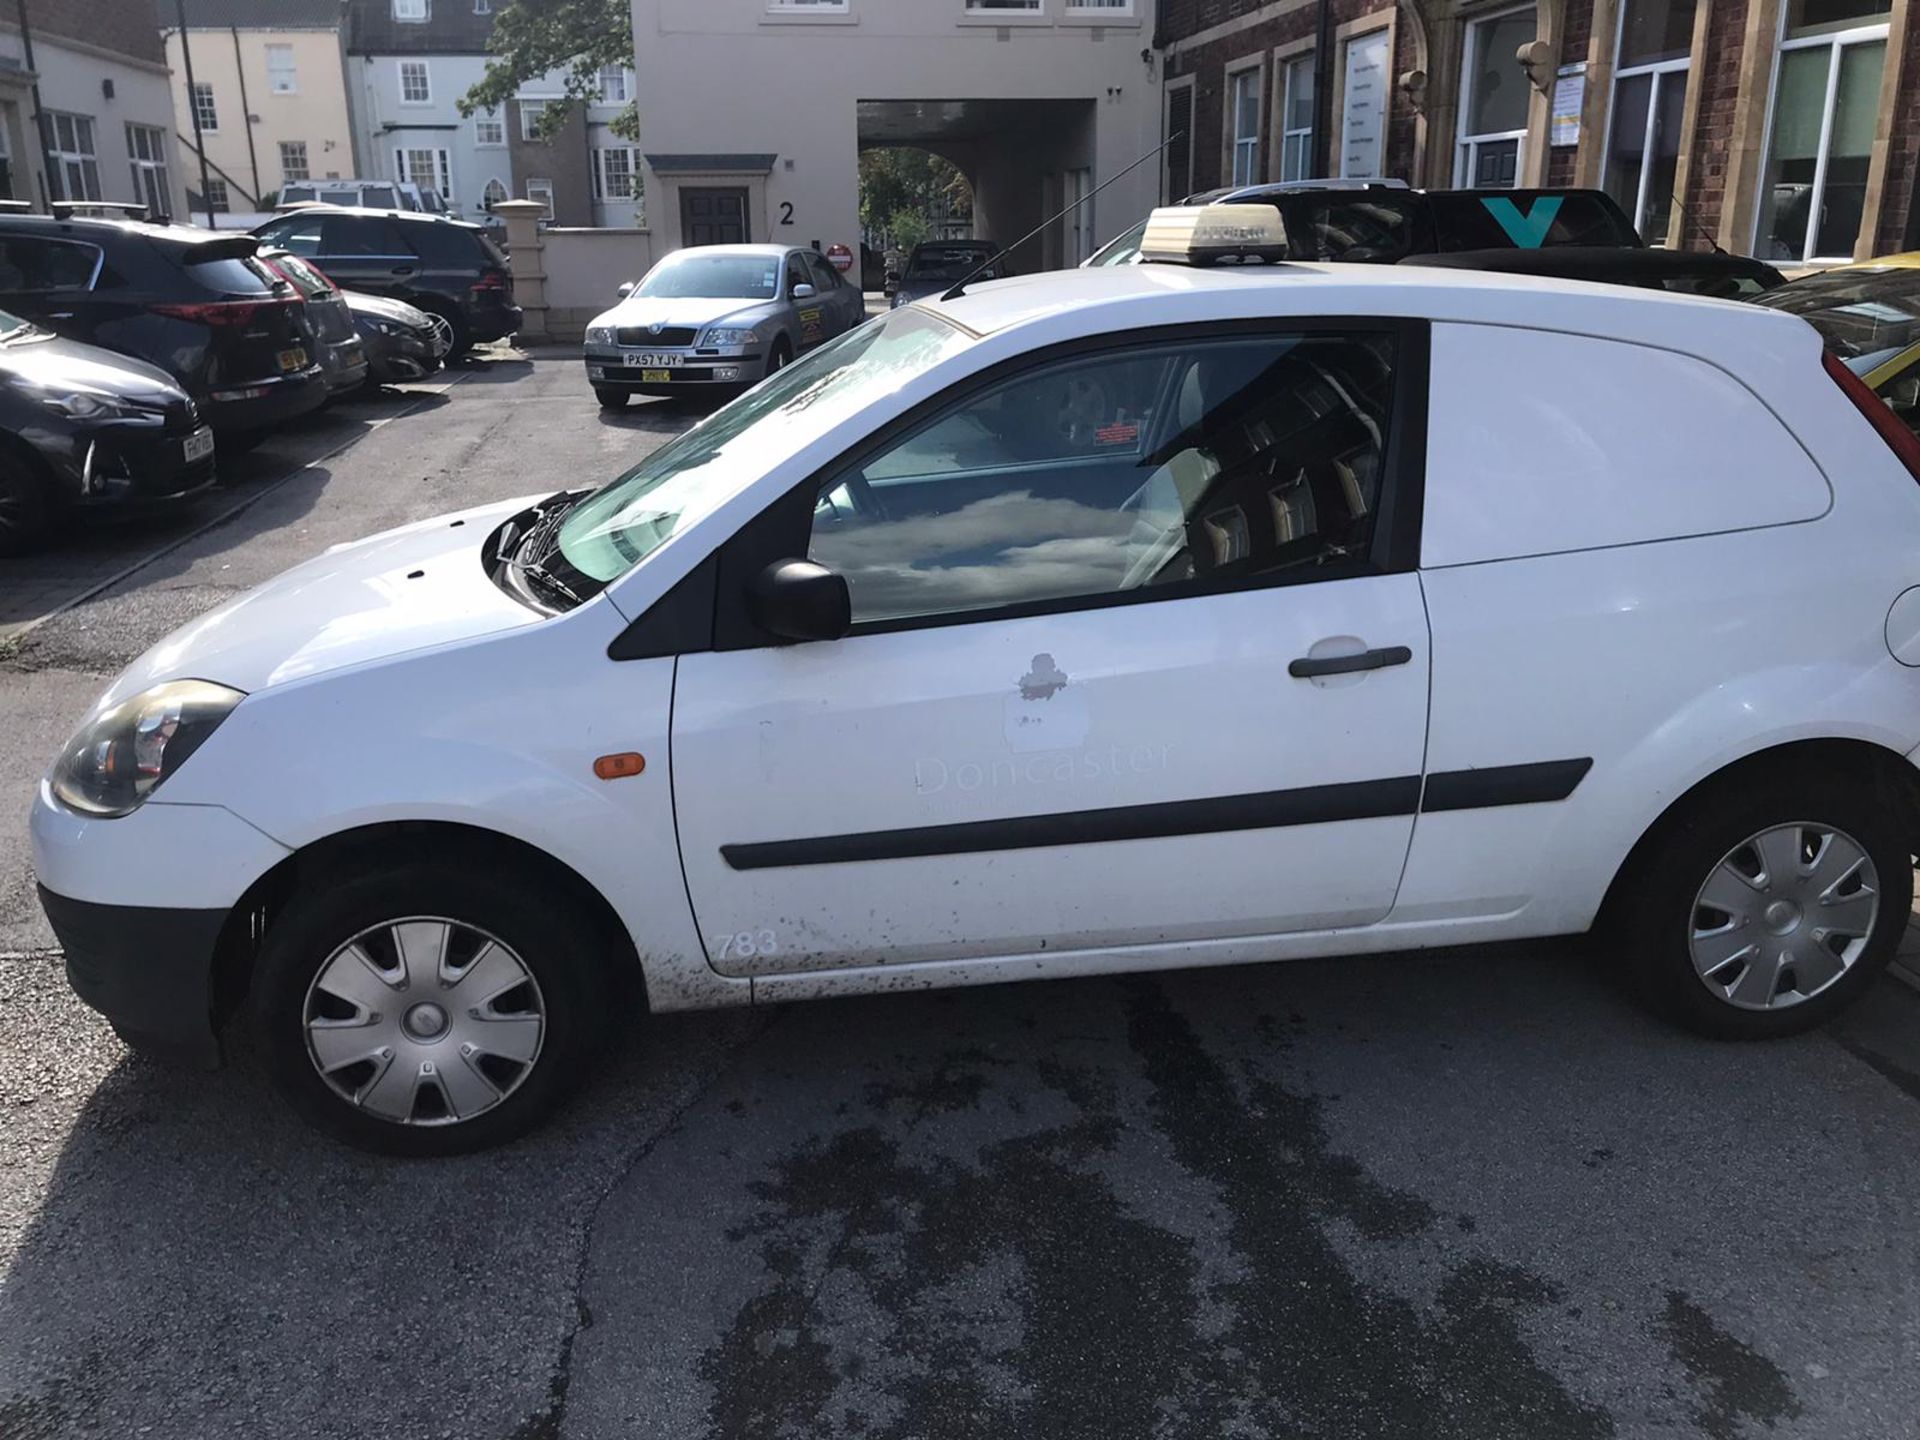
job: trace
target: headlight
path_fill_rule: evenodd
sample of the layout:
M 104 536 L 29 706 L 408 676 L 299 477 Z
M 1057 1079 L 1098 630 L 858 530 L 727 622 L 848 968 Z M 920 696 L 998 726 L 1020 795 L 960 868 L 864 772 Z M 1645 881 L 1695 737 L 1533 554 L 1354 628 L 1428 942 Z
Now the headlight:
M 760 337 L 753 328 L 721 328 L 707 329 L 700 343 L 705 347 L 748 346 L 757 343 Z
M 94 420 L 125 417 L 142 413 L 130 409 L 115 397 L 100 392 L 43 390 L 38 397 L 43 404 L 74 420 Z
M 597 325 L 588 327 L 586 334 L 587 343 L 601 345 L 611 345 L 615 343 L 615 327 Z
M 71 738 L 50 774 L 51 789 L 61 802 L 79 812 L 103 817 L 124 816 L 135 809 L 207 739 L 244 696 L 242 692 L 204 681 L 189 680 L 164 683 L 129 699 L 90 720 Z

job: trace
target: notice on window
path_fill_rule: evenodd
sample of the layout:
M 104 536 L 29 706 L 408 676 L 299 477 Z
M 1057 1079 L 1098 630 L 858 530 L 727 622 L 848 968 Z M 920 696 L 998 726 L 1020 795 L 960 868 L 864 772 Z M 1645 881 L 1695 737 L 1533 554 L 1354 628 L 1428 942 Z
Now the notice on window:
M 1557 73 L 1552 95 L 1551 146 L 1570 146 L 1579 144 L 1586 77 L 1585 64 L 1562 67 Z
M 1350 39 L 1347 44 L 1342 108 L 1340 176 L 1347 178 L 1372 178 L 1381 174 L 1388 91 L 1389 35 L 1386 29 Z

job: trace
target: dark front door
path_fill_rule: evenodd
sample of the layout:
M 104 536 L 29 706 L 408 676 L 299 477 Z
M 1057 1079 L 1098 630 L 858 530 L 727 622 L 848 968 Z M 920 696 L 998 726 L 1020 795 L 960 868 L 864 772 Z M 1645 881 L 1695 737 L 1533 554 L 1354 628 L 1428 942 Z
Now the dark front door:
M 688 246 L 747 243 L 747 191 L 742 188 L 685 188 L 680 191 L 683 241 Z

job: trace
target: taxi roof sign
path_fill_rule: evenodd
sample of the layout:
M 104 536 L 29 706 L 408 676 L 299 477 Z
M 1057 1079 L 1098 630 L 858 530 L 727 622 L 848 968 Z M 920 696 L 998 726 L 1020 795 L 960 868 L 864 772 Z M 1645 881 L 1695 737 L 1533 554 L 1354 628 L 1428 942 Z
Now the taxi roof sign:
M 1283 261 L 1289 253 L 1286 229 L 1279 210 L 1270 204 L 1228 204 L 1164 207 L 1152 210 L 1140 246 L 1141 260 L 1203 267 L 1226 261 Z

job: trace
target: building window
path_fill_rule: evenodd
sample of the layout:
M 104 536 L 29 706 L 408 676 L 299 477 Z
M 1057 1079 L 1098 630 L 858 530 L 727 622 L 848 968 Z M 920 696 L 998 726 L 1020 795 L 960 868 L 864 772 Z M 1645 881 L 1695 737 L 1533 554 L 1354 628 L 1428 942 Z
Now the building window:
M 544 100 L 521 100 L 520 107 L 521 131 L 523 141 L 535 142 L 541 141 L 540 126 L 544 115 L 551 102 Z
M 1236 185 L 1254 184 L 1259 177 L 1262 73 L 1256 66 L 1235 72 L 1228 77 L 1228 115 L 1231 144 L 1230 167 L 1230 183 Z
M 1108 18 L 1124 18 L 1130 16 L 1133 10 L 1132 0 L 1066 0 L 1066 13 L 1072 15 L 1093 15 Z
M 1762 176 L 1755 253 L 1771 260 L 1851 259 L 1861 236 L 1866 186 L 1887 47 L 1889 0 L 1790 0 L 1785 8 L 1774 87 L 1771 132 Z
M 451 200 L 450 169 L 450 157 L 447 149 L 402 147 L 396 150 L 396 171 L 399 179 L 414 185 L 424 194 L 436 193 L 446 200 Z
M 845 13 L 848 9 L 848 0 L 768 0 L 767 7 L 769 11 L 798 11 L 820 13 Z
M 1531 6 L 1478 20 L 1468 28 L 1463 65 L 1462 88 L 1455 182 L 1461 186 L 1511 188 L 1518 184 L 1531 87 L 1516 57 L 1519 47 L 1537 37 L 1536 10 Z
M 482 204 L 484 209 L 491 211 L 493 207 L 509 198 L 509 190 L 498 178 L 490 178 L 483 189 Z
M 545 205 L 546 220 L 552 221 L 554 217 L 554 190 L 552 181 L 548 179 L 531 178 L 526 181 L 526 199 Z
M 1042 9 L 1042 0 L 966 0 L 965 6 L 967 13 L 1005 13 L 1038 14 Z
M 297 74 L 293 46 L 289 44 L 272 43 L 265 46 L 270 92 L 276 94 L 297 94 Z
M 595 152 L 594 191 L 596 200 L 630 200 L 634 193 L 634 151 L 630 146 L 598 147 Z
M 211 84 L 207 82 L 196 82 L 192 88 L 192 101 L 195 120 L 199 129 L 204 132 L 216 132 L 218 128 L 218 114 Z
M 307 180 L 311 178 L 310 174 L 307 143 L 303 141 L 282 141 L 278 144 L 282 183 Z
M 392 0 L 392 15 L 395 21 L 413 23 L 425 23 L 430 17 L 430 0 Z
M 125 130 L 135 196 L 146 206 L 151 217 L 167 216 L 171 208 L 170 174 L 167 162 L 168 135 L 163 128 L 127 123 Z
M 228 213 L 230 206 L 229 192 L 226 180 L 219 177 L 211 177 L 206 181 L 205 209 L 211 213 Z
M 49 148 L 57 197 L 66 200 L 98 200 L 102 198 L 96 152 L 94 122 L 91 117 L 57 112 L 46 112 L 44 117 L 50 143 Z
M 506 143 L 504 122 L 498 109 L 495 107 L 476 112 L 474 120 L 475 143 L 477 147 L 486 148 L 503 147 Z
M 1657 245 L 1665 242 L 1670 229 L 1696 4 L 1696 0 L 1629 0 L 1621 13 L 1615 88 L 1606 153 L 1604 187 L 1625 210 L 1646 239 Z
M 1312 148 L 1315 111 L 1315 57 L 1310 53 L 1284 62 L 1281 80 L 1281 133 L 1280 180 L 1287 181 L 1309 178 L 1312 166 Z
M 1162 193 L 1165 204 L 1175 204 L 1193 191 L 1192 140 L 1195 85 L 1190 78 L 1170 82 L 1165 86 L 1163 121 L 1163 160 Z
M 399 66 L 400 98 L 403 104 L 430 104 L 431 96 L 428 63 L 423 61 L 401 61 Z
M 603 68 L 599 75 L 599 98 L 602 104 L 625 104 L 631 97 L 631 87 L 626 66 L 615 65 Z
M 490 0 L 474 0 L 473 13 L 477 15 L 491 15 L 491 10 Z

